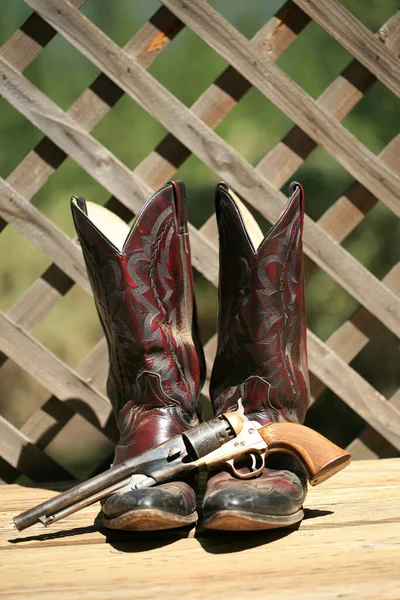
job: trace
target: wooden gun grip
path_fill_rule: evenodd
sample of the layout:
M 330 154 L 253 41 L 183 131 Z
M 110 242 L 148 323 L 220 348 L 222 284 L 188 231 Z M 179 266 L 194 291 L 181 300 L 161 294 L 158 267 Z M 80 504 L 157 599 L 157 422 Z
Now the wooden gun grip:
M 349 464 L 351 460 L 351 455 L 317 432 L 305 426 L 296 423 L 286 422 L 272 423 L 259 429 L 259 433 L 267 444 L 269 452 L 285 452 L 294 456 L 300 460 L 305 469 L 311 485 L 316 485 L 324 481 Z

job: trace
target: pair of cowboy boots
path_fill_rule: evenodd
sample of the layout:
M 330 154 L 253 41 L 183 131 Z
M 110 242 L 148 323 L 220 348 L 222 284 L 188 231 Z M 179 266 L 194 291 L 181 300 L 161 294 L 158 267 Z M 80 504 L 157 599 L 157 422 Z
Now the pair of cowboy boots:
M 146 202 L 131 227 L 105 208 L 76 197 L 72 197 L 72 212 L 100 320 L 108 343 L 109 369 L 107 392 L 112 404 L 120 434 L 115 452 L 114 465 L 139 454 L 198 424 L 197 402 L 205 377 L 205 362 L 197 325 L 187 221 L 185 187 L 181 181 L 168 183 Z M 302 422 L 309 402 L 309 389 L 306 353 L 306 328 L 303 277 L 302 237 L 304 210 L 304 192 L 298 183 L 291 184 L 289 203 L 280 218 L 265 237 L 251 215 L 240 201 L 234 198 L 225 184 L 219 183 L 216 190 L 216 211 L 220 241 L 218 348 L 210 382 L 210 394 L 216 415 L 240 408 L 249 419 L 265 424 L 274 421 Z M 254 530 L 293 525 L 303 518 L 302 506 L 307 490 L 306 477 L 299 463 L 288 455 L 280 454 L 270 458 L 261 476 L 250 480 L 238 480 L 222 469 L 209 477 L 203 504 L 203 526 L 211 529 L 232 530 Z M 122 489 L 101 501 L 105 527 L 129 530 L 158 530 L 185 526 L 197 521 L 194 481 L 186 478 L 145 489 Z

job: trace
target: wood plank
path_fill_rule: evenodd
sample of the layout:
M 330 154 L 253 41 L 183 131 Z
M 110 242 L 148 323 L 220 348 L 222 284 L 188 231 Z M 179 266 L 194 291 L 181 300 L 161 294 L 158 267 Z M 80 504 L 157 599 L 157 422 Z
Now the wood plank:
M 207 3 L 193 3 L 186 0 L 164 0 L 164 4 L 261 92 L 322 147 L 336 159 L 340 164 L 377 197 L 399 214 L 400 178 L 390 169 L 385 166 L 347 130 L 325 111 L 281 70 L 277 66 L 255 52 L 248 40 Z M 61 27 L 56 21 L 62 19 L 55 17 L 55 7 L 50 12 L 48 0 L 28 0 L 52 25 L 61 31 Z M 69 34 L 74 44 L 89 55 L 85 44 L 75 38 L 70 30 Z M 68 11 L 70 15 L 78 13 L 71 7 Z M 57 0 L 58 10 L 63 4 L 63 0 Z M 64 10 L 63 20 L 67 17 Z M 65 27 L 62 34 L 66 35 Z
M 362 23 L 348 10 L 341 4 L 335 0 L 294 0 L 299 7 L 309 15 L 311 19 L 315 22 L 337 41 L 352 55 L 372 73 L 389 89 L 400 98 L 400 63 L 392 53 L 374 37 L 370 30 Z
M 398 571 L 398 535 L 391 524 L 348 528 L 344 538 L 338 538 L 342 530 L 323 531 L 318 537 L 315 532 L 300 532 L 278 539 L 277 533 L 254 540 L 242 536 L 229 542 L 223 538 L 207 540 L 179 540 L 174 543 L 146 542 L 113 542 L 95 547 L 75 546 L 73 552 L 67 547 L 25 549 L 24 553 L 11 551 L 5 554 L 2 572 L 2 588 L 9 597 L 54 598 L 54 593 L 63 598 L 76 598 L 84 595 L 88 598 L 108 598 L 117 594 L 121 598 L 132 598 L 132 587 L 136 599 L 149 599 L 158 596 L 175 599 L 184 593 L 189 600 L 204 598 L 205 593 L 210 599 L 223 597 L 229 585 L 229 598 L 288 599 L 294 596 L 300 600 L 321 599 L 345 596 L 350 599 L 374 600 L 397 600 L 400 591 Z M 283 576 L 283 565 L 290 565 L 290 576 Z M 24 577 L 19 576 L 22 569 Z
M 102 426 L 106 424 L 110 414 L 110 404 L 106 397 L 97 390 L 82 377 L 60 360 L 22 328 L 14 323 L 9 317 L 0 312 L 0 350 L 6 354 L 17 364 L 53 393 L 61 400 L 66 401 L 72 405 L 74 409 L 90 422 Z
M 11 515 L 54 493 L 50 491 L 10 486 L 0 487 L 0 547 L 2 567 L 2 596 L 51 598 L 55 592 L 62 598 L 76 598 L 84 593 L 87 598 L 132 597 L 132 585 L 135 598 L 146 599 L 161 594 L 166 598 L 175 598 L 184 591 L 187 599 L 224 598 L 229 584 L 229 598 L 282 599 L 296 598 L 307 600 L 346 597 L 352 600 L 397 600 L 400 589 L 400 576 L 397 567 L 400 554 L 399 508 L 392 498 L 399 491 L 399 480 L 393 482 L 393 474 L 399 474 L 400 460 L 392 461 L 360 461 L 332 478 L 336 486 L 323 485 L 310 491 L 306 502 L 307 516 L 297 531 L 278 530 L 252 535 L 241 532 L 223 535 L 198 529 L 196 536 L 176 538 L 176 532 L 160 534 L 128 534 L 98 529 L 98 521 L 93 525 L 98 507 L 90 507 L 46 531 L 36 526 L 28 531 L 16 533 L 9 523 Z M 290 564 L 290 576 L 283 576 L 282 565 Z
M 125 166 L 32 85 L 0 59 L 1 70 L 7 79 L 2 81 L 3 92 L 9 101 L 34 123 L 49 135 L 103 185 L 134 208 L 139 201 L 138 194 L 145 184 L 133 175 Z M 224 142 L 178 101 L 157 83 L 156 88 L 162 95 L 161 108 L 167 115 L 175 134 L 185 132 L 188 146 L 207 164 L 215 169 L 268 219 L 274 221 L 278 218 L 285 201 L 282 193 L 277 190 Z M 336 244 L 307 217 L 304 244 L 305 251 L 333 277 L 388 326 L 392 331 L 400 335 L 400 300 L 388 290 L 365 268 L 340 246 Z M 137 90 L 150 92 L 156 82 L 142 69 L 125 56 L 119 48 L 116 52 L 119 59 L 128 59 L 129 69 L 139 69 L 140 81 L 145 86 L 133 86 Z M 202 251 L 202 265 L 195 265 L 208 279 L 215 270 L 215 255 L 204 250 L 212 250 L 206 245 Z M 94 33 L 106 44 L 114 44 L 94 28 Z M 129 85 L 124 87 L 132 94 L 132 80 L 128 77 Z M 152 82 L 148 90 L 148 83 L 147 76 Z M 110 49 L 106 57 L 113 56 Z M 153 94 L 152 107 L 156 104 Z M 185 128 L 183 121 L 188 120 Z M 195 235 L 192 228 L 192 240 Z M 83 16 L 78 13 L 78 20 Z M 208 263 L 204 269 L 205 259 Z
M 398 481 L 392 484 L 378 484 L 343 487 L 337 484 L 335 488 L 310 488 L 304 504 L 306 518 L 301 525 L 302 531 L 352 527 L 364 524 L 369 521 L 373 523 L 396 523 L 400 521 L 400 506 L 390 501 L 399 489 Z M 75 536 L 60 538 L 57 545 L 105 544 L 104 534 L 109 532 L 96 532 L 93 527 L 103 529 L 98 514 L 101 508 L 98 503 L 70 516 L 62 522 L 46 529 L 40 524 L 22 532 L 18 532 L 7 526 L 16 514 L 16 510 L 25 510 L 56 495 L 56 491 L 44 489 L 38 495 L 32 487 L 27 489 L 13 484 L 14 489 L 12 494 L 1 494 L 2 504 L 0 514 L 0 552 L 6 545 L 5 535 L 16 541 L 15 548 L 19 550 L 28 547 L 40 547 L 47 536 L 54 540 L 59 532 L 82 528 L 86 525 L 89 530 Z M 189 531 L 159 532 L 157 537 L 176 539 L 190 537 L 207 537 L 208 532 L 203 529 L 200 520 L 198 525 Z M 117 532 L 112 538 L 123 541 L 124 535 Z M 366 461 L 357 461 L 358 464 Z

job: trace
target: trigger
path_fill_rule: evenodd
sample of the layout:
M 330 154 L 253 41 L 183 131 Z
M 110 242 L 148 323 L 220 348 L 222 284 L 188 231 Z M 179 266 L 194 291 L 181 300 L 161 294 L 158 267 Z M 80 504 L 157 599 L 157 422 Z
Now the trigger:
M 254 454 L 251 455 L 252 459 L 252 471 L 258 470 L 257 469 L 257 462 L 256 455 Z

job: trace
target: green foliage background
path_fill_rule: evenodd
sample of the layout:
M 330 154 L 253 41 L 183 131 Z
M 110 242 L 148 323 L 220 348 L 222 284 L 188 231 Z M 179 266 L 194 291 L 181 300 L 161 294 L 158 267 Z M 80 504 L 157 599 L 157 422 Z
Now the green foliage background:
M 189 107 L 226 67 L 226 63 L 190 30 L 184 29 L 148 70 Z M 258 92 L 252 89 L 216 130 L 219 134 L 254 165 L 291 129 L 291 121 Z M 90 298 L 75 286 L 36 329 L 34 335 L 74 368 L 102 334 Z M 276 63 L 316 99 L 350 61 L 352 57 L 316 24 L 311 23 Z M 65 110 L 71 105 L 98 74 L 98 70 L 58 34 L 25 72 L 25 76 Z M 163 127 L 127 97 L 123 97 L 92 133 L 102 143 L 132 169 L 157 145 L 166 133 Z M 345 247 L 380 279 L 399 259 L 399 229 L 394 216 L 379 202 L 344 243 Z M 400 130 L 399 100 L 378 81 L 342 123 L 374 153 L 379 153 Z M 88 200 L 104 203 L 109 194 L 68 158 L 33 199 L 33 203 L 69 235 L 74 235 L 68 200 L 72 194 L 84 195 Z M 10 226 L 0 235 L 1 309 L 6 311 L 48 266 L 49 261 Z M 318 147 L 293 177 L 305 185 L 307 201 L 306 211 L 316 220 L 352 183 L 352 177 L 324 151 Z M 311 329 L 324 340 L 359 307 L 357 302 L 329 277 L 318 269 L 307 281 L 308 324 Z M 120 45 L 124 45 L 161 4 L 156 0 L 88 0 L 81 10 Z M 0 99 L 0 175 L 5 179 L 42 137 L 41 133 L 5 101 Z M 390 333 L 382 330 L 377 339 L 354 362 L 354 366 L 381 391 L 389 396 L 398 387 L 398 343 Z M 18 427 L 35 408 L 48 393 L 17 367 L 9 364 L 3 379 L 0 410 Z M 186 181 L 189 198 L 189 217 L 199 227 L 213 211 L 213 188 L 219 176 L 191 156 L 175 175 Z M 214 0 L 210 3 L 249 38 L 284 4 L 282 0 L 251 0 L 245 3 L 238 0 Z M 314 407 L 310 419 L 315 418 L 321 428 L 344 444 L 363 425 L 333 394 L 327 393 Z M 343 4 L 374 32 L 398 9 L 398 0 L 344 0 Z M 196 285 L 203 338 L 208 339 L 215 325 L 217 308 L 216 291 L 199 277 Z M 21 0 L 3 0 L 1 4 L 0 43 L 4 43 L 29 15 L 32 10 Z M 352 424 L 347 428 L 331 429 L 332 414 Z M 287 194 L 289 181 L 283 188 Z

